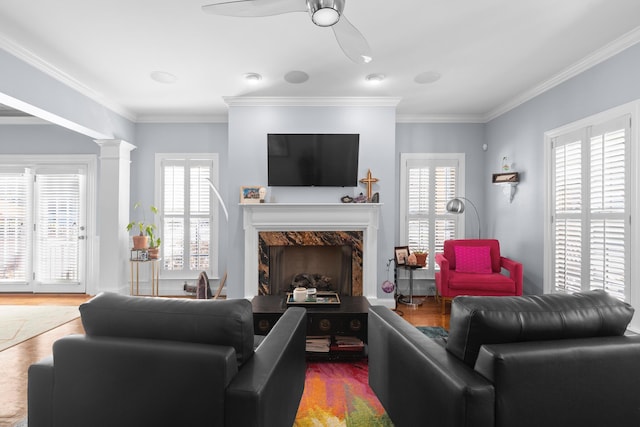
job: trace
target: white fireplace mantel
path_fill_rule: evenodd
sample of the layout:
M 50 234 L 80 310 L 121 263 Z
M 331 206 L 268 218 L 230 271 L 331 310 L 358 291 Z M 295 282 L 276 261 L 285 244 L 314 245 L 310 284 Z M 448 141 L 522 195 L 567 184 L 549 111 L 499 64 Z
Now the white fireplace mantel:
M 261 204 L 242 204 L 245 241 L 244 298 L 252 298 L 257 295 L 259 279 L 258 274 L 258 246 L 259 242 L 258 233 L 266 231 L 363 231 L 363 294 L 371 301 L 377 299 L 377 235 L 379 223 L 379 213 L 381 204 L 375 203 L 328 203 L 318 204 L 306 203 L 302 204 L 288 203 L 265 203 Z

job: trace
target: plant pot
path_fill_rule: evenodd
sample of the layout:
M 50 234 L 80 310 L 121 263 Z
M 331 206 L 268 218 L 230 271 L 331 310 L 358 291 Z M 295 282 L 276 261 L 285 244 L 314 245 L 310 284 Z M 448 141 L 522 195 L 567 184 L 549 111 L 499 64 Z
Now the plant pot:
M 152 248 L 150 247 L 147 252 L 148 252 L 148 255 L 149 259 L 158 259 L 159 255 L 159 249 L 158 247 Z
M 425 267 L 426 265 L 426 261 L 428 254 L 426 253 L 417 253 L 415 254 L 416 258 L 416 264 L 420 266 Z
M 132 236 L 133 242 L 133 249 L 147 249 L 149 246 L 149 237 L 147 236 Z

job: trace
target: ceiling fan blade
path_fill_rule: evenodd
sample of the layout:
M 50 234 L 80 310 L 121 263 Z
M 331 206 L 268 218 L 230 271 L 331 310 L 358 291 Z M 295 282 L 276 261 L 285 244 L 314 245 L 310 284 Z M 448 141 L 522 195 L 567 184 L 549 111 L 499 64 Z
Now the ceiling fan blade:
M 348 21 L 344 15 L 342 15 L 337 23 L 332 26 L 337 41 L 344 53 L 353 61 L 357 63 L 367 63 L 372 61 L 372 54 L 368 43 L 360 31 Z
M 202 6 L 202 10 L 207 13 L 227 16 L 244 17 L 257 17 L 270 16 L 294 12 L 307 12 L 306 2 L 303 0 L 240 0 L 234 1 L 218 3 Z

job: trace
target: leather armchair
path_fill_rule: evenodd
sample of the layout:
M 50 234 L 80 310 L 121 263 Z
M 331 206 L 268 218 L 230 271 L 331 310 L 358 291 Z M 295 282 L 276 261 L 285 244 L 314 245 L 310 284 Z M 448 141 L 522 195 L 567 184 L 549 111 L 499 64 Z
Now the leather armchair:
M 86 335 L 72 335 L 56 341 L 53 346 L 53 356 L 31 366 L 28 379 L 28 422 L 30 427 L 51 426 L 118 426 L 167 425 L 193 426 L 216 425 L 276 426 L 293 425 L 304 387 L 305 369 L 306 310 L 302 308 L 289 308 L 255 349 L 251 303 L 245 299 L 216 301 L 206 300 L 132 297 L 115 294 L 101 294 L 79 307 Z
M 435 273 L 436 288 L 442 304 L 442 314 L 445 315 L 446 303 L 455 297 L 460 295 L 481 296 L 522 296 L 523 273 L 522 264 L 508 258 L 501 256 L 499 241 L 494 239 L 459 239 L 445 241 L 443 253 L 436 253 L 435 261 L 441 269 Z M 457 247 L 472 248 L 488 248 L 489 258 L 486 262 L 489 267 L 489 271 L 484 273 L 472 272 L 460 268 L 460 264 L 456 258 Z M 502 274 L 503 269 L 507 271 L 509 276 Z
M 396 427 L 414 427 L 422 420 L 431 427 L 560 427 L 571 426 L 600 427 L 604 426 L 635 427 L 640 426 L 640 335 L 625 336 L 625 330 L 633 315 L 633 308 L 600 290 L 583 293 L 512 297 L 458 297 L 453 300 L 448 339 L 430 339 L 385 306 L 371 306 L 369 312 L 369 383 Z

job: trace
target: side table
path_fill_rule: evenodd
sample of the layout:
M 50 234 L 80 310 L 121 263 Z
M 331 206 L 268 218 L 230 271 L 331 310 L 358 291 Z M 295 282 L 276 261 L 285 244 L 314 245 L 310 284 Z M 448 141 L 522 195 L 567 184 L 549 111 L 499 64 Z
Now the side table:
M 139 286 L 139 274 L 140 264 L 145 264 L 150 265 L 151 296 L 159 296 L 159 285 L 160 259 L 136 260 L 130 260 L 130 291 L 131 295 L 140 295 Z M 135 284 L 135 294 L 134 291 L 134 282 Z
M 423 298 L 413 298 L 413 278 L 414 270 L 422 267 L 415 265 L 400 265 L 395 268 L 405 269 L 409 271 L 409 296 L 402 296 L 398 298 L 398 302 L 411 307 L 417 307 L 423 304 L 424 300 Z

